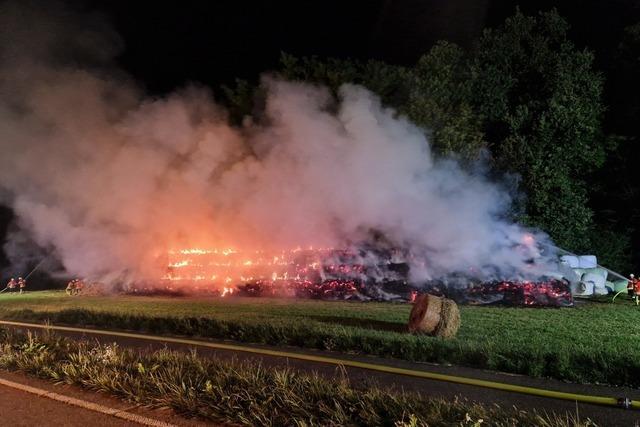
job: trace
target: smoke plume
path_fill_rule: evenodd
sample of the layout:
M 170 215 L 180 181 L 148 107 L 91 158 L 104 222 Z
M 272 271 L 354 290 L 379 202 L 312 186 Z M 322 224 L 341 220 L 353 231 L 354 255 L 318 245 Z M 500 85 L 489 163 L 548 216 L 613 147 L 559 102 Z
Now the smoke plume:
M 459 271 L 473 271 L 478 274 L 512 276 L 526 273 L 536 247 L 524 245 L 530 232 L 506 219 L 511 200 L 506 192 L 480 174 L 463 170 L 455 160 L 434 157 L 424 131 L 381 104 L 379 98 L 360 86 L 343 85 L 336 100 L 325 88 L 268 77 L 262 78 L 267 98 L 264 113 L 243 127 L 229 126 L 224 109 L 215 103 L 208 89 L 191 86 L 159 98 L 150 97 L 125 74 L 110 63 L 122 47 L 118 37 L 98 14 L 89 16 L 61 8 L 26 7 L 16 2 L 0 5 L 0 196 L 15 211 L 18 231 L 8 237 L 28 235 L 38 246 L 52 252 L 69 274 L 111 282 L 157 277 L 161 254 L 171 248 L 190 247 L 292 248 L 299 246 L 340 247 L 369 239 L 373 231 L 425 261 L 411 266 L 415 280 L 433 278 Z M 12 259 L 20 259 L 19 246 L 10 240 L 4 244 Z M 545 235 L 536 232 L 536 239 L 543 242 Z

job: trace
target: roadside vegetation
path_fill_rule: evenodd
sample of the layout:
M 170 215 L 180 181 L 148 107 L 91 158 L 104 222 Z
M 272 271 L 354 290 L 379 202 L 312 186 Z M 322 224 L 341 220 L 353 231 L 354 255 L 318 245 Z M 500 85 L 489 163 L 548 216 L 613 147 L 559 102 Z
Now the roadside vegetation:
M 549 377 L 581 383 L 600 383 L 640 387 L 640 325 L 637 321 L 640 309 L 626 300 L 619 303 L 583 303 L 574 308 L 554 309 L 537 309 L 494 307 L 461 307 L 462 324 L 457 338 L 448 340 L 408 334 L 405 330 L 410 308 L 409 304 L 329 302 L 324 301 L 251 298 L 204 299 L 118 296 L 110 297 L 67 297 L 60 292 L 40 292 L 23 295 L 0 295 L 0 318 L 37 322 L 49 321 L 53 323 L 145 332 L 162 335 L 179 335 L 212 339 L 225 339 L 243 342 L 363 354 L 417 361 L 451 364 L 516 373 L 537 377 Z
M 135 403 L 156 407 L 170 407 L 182 414 L 218 422 L 242 425 L 286 426 L 339 425 L 435 426 L 442 425 L 474 426 L 483 425 L 506 426 L 593 426 L 589 420 L 580 421 L 572 416 L 554 417 L 512 409 L 506 410 L 494 406 L 488 407 L 457 400 L 425 399 L 416 394 L 390 392 L 376 387 L 357 388 L 343 376 L 331 379 L 281 368 L 267 368 L 258 363 L 241 363 L 201 358 L 194 353 L 186 354 L 164 350 L 144 354 L 120 348 L 116 345 L 100 345 L 60 338 L 49 332 L 39 335 L 18 333 L 0 328 L 0 368 L 19 371 L 58 382 L 78 385 L 92 390 L 106 392 Z

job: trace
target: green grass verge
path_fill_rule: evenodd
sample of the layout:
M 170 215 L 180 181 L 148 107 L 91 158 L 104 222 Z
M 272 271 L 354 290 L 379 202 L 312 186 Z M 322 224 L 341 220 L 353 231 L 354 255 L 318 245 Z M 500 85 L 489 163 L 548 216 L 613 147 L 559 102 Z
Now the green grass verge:
M 462 324 L 458 336 L 450 340 L 411 335 L 404 332 L 410 308 L 407 304 L 304 301 L 241 298 L 223 299 L 163 298 L 155 297 L 68 297 L 58 292 L 44 292 L 24 295 L 0 295 L 0 318 L 30 321 L 48 320 L 55 323 L 222 339 L 273 345 L 288 345 L 309 348 L 366 354 L 410 360 L 453 364 L 504 371 L 539 377 L 550 377 L 577 382 L 640 386 L 640 308 L 623 301 L 619 304 L 591 303 L 565 309 L 533 309 L 494 307 L 461 307 Z
M 199 358 L 195 353 L 185 354 L 166 350 L 143 354 L 119 348 L 115 345 L 100 345 L 60 338 L 46 332 L 41 335 L 26 335 L 0 328 L 0 368 L 21 371 L 43 378 L 106 392 L 133 402 L 154 407 L 171 407 L 180 413 L 217 422 L 245 425 L 280 426 L 336 426 L 375 425 L 401 427 L 418 426 L 546 426 L 550 427 L 595 425 L 588 420 L 581 422 L 569 415 L 549 417 L 513 409 L 504 410 L 494 406 L 488 407 L 456 400 L 425 399 L 416 394 L 385 391 L 374 386 L 356 388 L 344 377 L 330 379 L 280 368 L 267 368 L 257 363 L 241 363 Z

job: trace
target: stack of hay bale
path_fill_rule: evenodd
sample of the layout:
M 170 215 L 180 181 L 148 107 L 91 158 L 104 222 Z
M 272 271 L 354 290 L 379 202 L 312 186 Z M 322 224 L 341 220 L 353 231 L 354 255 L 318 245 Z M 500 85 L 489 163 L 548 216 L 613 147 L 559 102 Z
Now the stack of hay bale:
M 578 296 L 603 295 L 613 292 L 618 292 L 626 289 L 627 284 L 627 280 L 619 280 L 609 281 L 609 274 L 607 270 L 598 266 L 596 257 L 592 255 L 578 256 L 565 255 L 561 257 L 561 269 L 565 274 L 565 276 L 571 283 L 572 294 Z

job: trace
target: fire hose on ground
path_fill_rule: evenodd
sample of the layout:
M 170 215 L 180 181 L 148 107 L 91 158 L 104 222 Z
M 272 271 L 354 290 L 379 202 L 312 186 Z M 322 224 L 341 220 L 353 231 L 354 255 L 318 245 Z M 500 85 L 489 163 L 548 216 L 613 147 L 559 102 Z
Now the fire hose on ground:
M 364 369 L 379 372 L 421 378 L 425 379 L 480 387 L 509 392 L 542 397 L 583 403 L 617 407 L 628 409 L 640 409 L 640 401 L 625 397 L 611 397 L 586 395 L 511 384 L 453 375 L 440 374 L 426 371 L 401 368 L 385 365 L 323 356 L 260 348 L 234 344 L 227 344 L 194 340 L 185 338 L 165 337 L 124 332 L 61 326 L 35 324 L 0 320 L 0 325 L 28 328 L 57 330 L 58 331 L 137 339 L 151 341 L 177 344 L 222 350 L 233 351 L 276 357 L 287 358 L 318 363 Z

